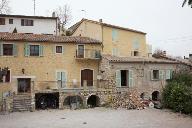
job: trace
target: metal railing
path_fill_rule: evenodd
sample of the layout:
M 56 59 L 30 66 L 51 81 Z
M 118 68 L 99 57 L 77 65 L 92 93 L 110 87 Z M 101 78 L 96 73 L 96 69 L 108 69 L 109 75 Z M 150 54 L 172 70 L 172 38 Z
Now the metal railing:
M 101 51 L 99 50 L 87 49 L 83 49 L 85 50 L 76 50 L 76 58 L 81 59 L 101 59 Z

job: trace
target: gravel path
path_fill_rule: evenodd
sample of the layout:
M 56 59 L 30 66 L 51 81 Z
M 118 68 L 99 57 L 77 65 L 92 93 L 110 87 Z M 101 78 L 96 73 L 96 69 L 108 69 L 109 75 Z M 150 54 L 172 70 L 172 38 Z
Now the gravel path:
M 174 113 L 167 110 L 148 109 L 142 110 L 130 110 L 120 109 L 116 110 L 103 108 L 94 108 L 96 109 L 73 110 L 50 110 L 30 112 L 22 112 L 12 113 L 8 115 L 0 115 L 0 128 L 192 128 L 192 118 L 184 115 Z

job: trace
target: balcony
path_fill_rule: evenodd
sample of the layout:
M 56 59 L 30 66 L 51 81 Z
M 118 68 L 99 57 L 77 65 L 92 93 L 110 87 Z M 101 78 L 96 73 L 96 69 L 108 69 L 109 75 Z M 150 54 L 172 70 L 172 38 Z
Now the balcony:
M 101 54 L 100 50 L 85 49 L 80 50 L 82 49 L 78 50 L 76 50 L 76 59 L 89 59 L 100 60 L 101 58 Z

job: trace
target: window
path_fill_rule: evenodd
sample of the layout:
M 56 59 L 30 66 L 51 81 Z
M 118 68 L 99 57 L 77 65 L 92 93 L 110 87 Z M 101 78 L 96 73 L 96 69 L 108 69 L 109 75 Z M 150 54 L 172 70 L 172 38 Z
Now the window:
M 62 88 L 65 87 L 66 87 L 67 81 L 67 76 L 66 72 L 59 71 L 57 72 L 56 73 L 57 76 L 56 77 L 58 86 Z
M 6 72 L 6 73 L 5 72 L 3 73 L 3 71 L 2 70 L 0 70 L 0 74 L 4 73 L 3 74 L 5 73 L 5 75 L 3 75 L 3 77 L 0 77 L 0 82 L 10 82 L 12 80 L 10 79 L 12 77 L 10 76 L 11 74 L 9 69 Z
M 24 55 L 27 56 L 43 56 L 43 45 L 32 44 L 28 44 L 26 43 L 24 47 Z
M 153 79 L 159 79 L 159 70 L 153 70 Z
M 133 82 L 134 79 L 133 78 L 133 71 L 131 70 L 117 70 L 116 73 L 116 86 L 119 87 L 133 87 L 134 80 Z
M 9 19 L 9 24 L 13 24 L 13 19 Z
M 133 54 L 133 56 L 139 56 L 139 52 L 138 51 L 134 51 Z
M 0 18 L 0 25 L 5 25 L 5 18 Z
M 39 48 L 39 45 L 30 45 L 30 56 L 39 56 L 39 50 L 40 52 Z
M 21 19 L 21 26 L 33 26 L 34 25 L 33 20 L 23 19 Z
M 152 70 L 152 72 L 151 76 L 152 80 L 163 80 L 164 76 L 164 74 L 163 70 Z
M 6 56 L 12 56 L 13 54 L 13 44 L 3 44 L 3 55 Z
M 56 46 L 56 53 L 63 53 L 63 46 Z
M 85 53 L 84 45 L 78 45 L 77 53 L 77 57 L 80 58 L 84 58 L 84 51 Z

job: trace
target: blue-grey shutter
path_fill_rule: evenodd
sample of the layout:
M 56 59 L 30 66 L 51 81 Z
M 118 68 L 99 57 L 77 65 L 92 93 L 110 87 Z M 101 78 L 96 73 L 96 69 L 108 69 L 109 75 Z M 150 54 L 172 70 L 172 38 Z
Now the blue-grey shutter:
M 173 77 L 173 70 L 171 68 L 170 73 L 170 79 L 174 78 Z
M 151 70 L 150 72 L 149 70 L 150 80 L 153 80 L 154 76 L 153 78 L 153 70 Z
M 62 47 L 62 54 L 64 54 L 64 44 Z
M 170 70 L 166 70 L 166 80 L 167 80 L 171 78 L 171 74 Z
M 62 76 L 62 87 L 66 87 L 66 86 L 67 82 L 66 84 L 67 80 L 67 77 L 65 72 L 61 72 Z
M 113 29 L 112 30 L 112 41 L 117 41 L 117 37 L 118 35 L 117 30 Z
M 3 54 L 3 45 L 4 44 L 0 43 L 0 56 L 4 55 Z
M 43 45 L 40 45 L 39 48 L 39 56 L 43 56 Z
M 129 87 L 133 87 L 134 83 L 133 78 L 133 71 L 131 70 L 129 70 Z
M 57 79 L 56 77 L 57 81 L 59 81 L 61 80 L 61 72 L 57 72 Z
M 121 74 L 120 70 L 117 70 L 116 73 L 116 87 L 121 87 Z
M 164 74 L 163 70 L 159 70 L 159 79 L 162 80 L 163 80 L 164 76 Z
M 13 44 L 13 56 L 17 56 L 18 52 L 17 45 L 15 44 Z
M 24 47 L 24 54 L 25 56 L 29 56 L 30 54 L 30 45 L 26 43 Z

